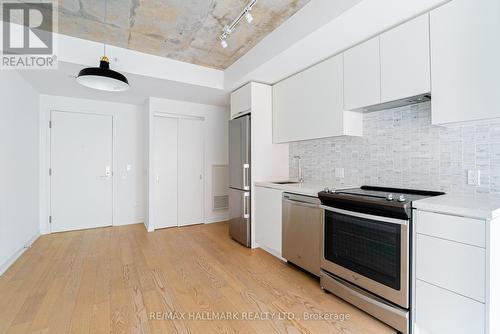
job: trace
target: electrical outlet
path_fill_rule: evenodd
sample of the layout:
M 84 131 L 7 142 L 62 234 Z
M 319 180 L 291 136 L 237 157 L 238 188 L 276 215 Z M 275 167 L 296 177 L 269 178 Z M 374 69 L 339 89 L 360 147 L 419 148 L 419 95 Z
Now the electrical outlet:
M 344 168 L 335 168 L 335 177 L 338 178 L 344 178 Z
M 468 170 L 467 184 L 469 185 L 478 186 L 480 185 L 480 170 Z

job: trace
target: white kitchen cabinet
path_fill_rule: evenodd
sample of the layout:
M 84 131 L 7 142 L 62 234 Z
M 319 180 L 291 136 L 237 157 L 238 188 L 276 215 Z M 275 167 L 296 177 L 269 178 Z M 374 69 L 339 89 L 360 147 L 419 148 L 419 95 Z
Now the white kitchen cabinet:
M 417 264 L 416 278 L 424 281 L 449 290 L 456 293 L 483 303 L 485 302 L 485 249 L 425 235 L 417 234 L 416 242 L 418 246 L 416 258 Z
M 345 112 L 343 106 L 343 60 L 341 55 L 324 61 L 308 69 L 278 83 L 273 86 L 273 134 L 274 142 L 278 143 L 345 135 L 362 136 L 362 115 L 355 112 Z
M 282 246 L 282 191 L 277 189 L 268 188 L 259 186 L 255 186 L 254 197 L 254 217 L 253 221 L 255 234 L 255 241 L 259 247 L 276 256 L 281 258 Z
M 248 113 L 250 113 L 252 100 L 251 102 L 252 90 L 252 83 L 248 83 L 235 91 L 231 93 L 230 100 L 231 109 L 230 114 L 232 118 Z
M 498 93 L 500 89 L 500 0 L 483 0 L 479 1 L 463 0 L 454 0 L 431 11 L 430 18 L 431 61 L 432 75 L 432 124 L 442 124 L 500 117 L 500 112 L 498 108 Z
M 381 103 L 381 88 L 380 55 L 380 37 L 377 36 L 344 52 L 344 110 L 356 110 L 365 107 Z
M 416 321 L 414 334 L 478 334 L 485 333 L 485 305 L 471 299 L 464 297 L 423 281 L 417 279 L 416 284 L 416 309 L 415 313 Z
M 491 220 L 457 216 L 450 214 L 433 212 L 417 209 L 414 213 L 414 264 L 414 316 L 413 321 L 415 332 L 421 334 L 434 333 L 447 334 L 466 333 L 489 334 L 498 333 L 500 323 L 496 316 L 500 301 L 500 267 L 498 258 L 500 249 L 497 245 L 500 239 L 498 235 L 500 219 Z
M 431 92 L 430 81 L 430 61 L 429 38 L 429 14 L 427 13 L 414 19 L 384 33 L 380 36 L 381 100 L 382 103 L 401 99 Z M 374 42 L 373 49 L 375 50 L 376 46 Z M 373 98 L 377 97 L 373 92 Z
M 484 248 L 486 244 L 486 225 L 484 220 L 475 219 L 471 218 L 456 216 L 418 210 L 417 212 L 418 218 L 418 223 L 416 227 L 417 233 L 426 235 L 430 235 L 439 238 L 454 241 L 465 244 Z

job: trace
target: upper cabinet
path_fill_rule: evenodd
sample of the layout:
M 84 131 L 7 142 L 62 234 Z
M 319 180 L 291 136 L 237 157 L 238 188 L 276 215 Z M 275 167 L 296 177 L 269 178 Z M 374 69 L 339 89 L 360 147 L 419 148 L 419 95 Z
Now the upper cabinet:
M 392 101 L 423 94 L 431 92 L 429 29 L 429 14 L 427 13 L 384 33 L 380 36 L 381 100 L 382 103 Z
M 354 47 L 344 52 L 344 106 L 346 110 L 361 110 L 368 107 L 428 93 L 431 91 L 430 84 L 429 15 L 425 14 Z
M 354 110 L 381 103 L 381 99 L 380 55 L 380 38 L 377 36 L 344 52 L 344 106 L 345 110 Z
M 353 47 L 336 56 L 291 77 L 273 86 L 273 137 L 275 142 L 286 142 L 333 136 L 362 134 L 362 115 L 354 111 L 373 111 L 425 101 L 432 94 L 432 124 L 444 124 L 493 118 L 500 118 L 497 99 L 500 83 L 500 0 L 452 0 L 428 13 L 424 14 Z
M 343 62 L 342 55 L 328 59 L 273 86 L 273 136 L 274 142 L 278 143 L 344 135 L 362 135 L 362 115 L 354 112 L 344 112 L 343 103 Z
M 432 11 L 430 15 L 430 26 L 432 82 L 432 124 L 440 124 L 500 117 L 500 112 L 498 108 L 498 94 L 500 90 L 500 0 L 483 0 L 479 1 L 463 0 L 454 0 Z
M 251 89 L 252 91 L 251 83 L 247 83 L 247 84 L 243 86 L 235 91 L 231 93 L 230 99 L 231 109 L 231 118 L 233 118 L 250 112 L 251 108 Z

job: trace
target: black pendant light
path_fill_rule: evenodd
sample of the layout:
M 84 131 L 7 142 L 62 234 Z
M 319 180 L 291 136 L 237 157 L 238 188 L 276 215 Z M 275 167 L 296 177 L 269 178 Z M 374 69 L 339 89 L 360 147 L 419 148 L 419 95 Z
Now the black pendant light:
M 90 67 L 82 69 L 75 80 L 82 85 L 94 89 L 106 91 L 123 91 L 128 90 L 130 86 L 126 77 L 120 73 L 110 69 L 108 57 L 106 55 L 106 45 L 104 42 L 104 54 L 101 58 L 99 67 Z M 105 2 L 105 25 L 107 20 L 107 0 Z

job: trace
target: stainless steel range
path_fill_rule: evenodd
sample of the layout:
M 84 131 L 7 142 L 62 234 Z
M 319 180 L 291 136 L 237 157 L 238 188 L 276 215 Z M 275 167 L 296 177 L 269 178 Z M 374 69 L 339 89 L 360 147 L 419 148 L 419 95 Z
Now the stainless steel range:
M 323 243 L 321 262 L 321 287 L 340 297 L 384 322 L 402 333 L 410 333 L 410 291 L 411 260 L 410 256 L 412 228 L 412 212 L 411 201 L 444 194 L 439 192 L 364 186 L 360 188 L 331 191 L 326 190 L 318 194 L 324 210 Z

